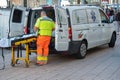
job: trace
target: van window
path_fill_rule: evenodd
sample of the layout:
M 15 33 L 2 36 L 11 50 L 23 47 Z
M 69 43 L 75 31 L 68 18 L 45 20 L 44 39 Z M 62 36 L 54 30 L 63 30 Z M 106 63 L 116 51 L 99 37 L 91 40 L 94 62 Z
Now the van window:
M 67 24 L 67 20 L 65 15 L 67 14 L 63 11 L 65 10 L 59 9 L 57 9 L 57 11 L 58 15 L 57 13 L 58 19 L 58 24 L 65 25 Z
M 87 9 L 88 18 L 88 22 L 91 23 L 99 23 L 100 21 L 99 15 L 99 11 L 96 9 Z
M 86 11 L 81 9 L 79 10 L 74 10 L 72 14 L 72 16 L 73 22 L 72 20 L 73 24 L 87 24 L 88 23 L 87 18 Z
M 108 18 L 102 10 L 98 10 L 100 11 L 101 21 L 103 23 L 108 23 L 109 19 Z
M 53 9 L 51 10 L 47 10 L 46 13 L 47 11 L 47 16 L 50 17 L 55 23 L 55 13 Z
M 22 19 L 22 11 L 17 9 L 15 9 L 13 13 L 13 15 L 12 22 L 17 23 L 21 23 Z
M 29 20 L 30 24 L 29 22 L 30 27 L 30 31 L 28 32 L 33 33 L 34 31 L 34 26 L 37 19 L 38 17 L 39 19 L 41 10 L 33 10 L 32 12 L 31 10 L 31 15 L 29 17 L 31 18 Z M 29 27 L 29 26 L 28 25 L 28 27 Z

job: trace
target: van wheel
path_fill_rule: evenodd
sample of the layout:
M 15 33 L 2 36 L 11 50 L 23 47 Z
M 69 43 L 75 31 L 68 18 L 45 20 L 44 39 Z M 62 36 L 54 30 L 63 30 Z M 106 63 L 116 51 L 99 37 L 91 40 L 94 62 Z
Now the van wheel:
M 115 46 L 116 36 L 116 35 L 117 34 L 113 33 L 109 44 L 108 43 L 109 47 L 114 47 Z
M 82 41 L 79 48 L 77 55 L 76 53 L 76 58 L 81 59 L 85 58 L 87 50 L 87 47 L 85 42 L 83 41 Z

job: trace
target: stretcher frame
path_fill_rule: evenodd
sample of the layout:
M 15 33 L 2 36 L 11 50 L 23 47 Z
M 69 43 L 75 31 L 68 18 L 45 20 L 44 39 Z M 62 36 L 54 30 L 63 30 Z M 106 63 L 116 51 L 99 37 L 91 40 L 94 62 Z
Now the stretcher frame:
M 13 66 L 14 67 L 16 63 L 17 65 L 17 61 L 20 60 L 24 60 L 26 64 L 26 67 L 29 67 L 30 62 L 29 59 L 29 53 L 34 52 L 36 52 L 36 50 L 31 50 L 29 46 L 29 42 L 30 43 L 37 40 L 38 39 L 34 36 L 32 37 L 30 37 L 18 39 L 14 40 L 11 42 L 12 48 L 12 53 L 11 66 Z M 19 52 L 17 52 L 17 57 L 15 57 L 15 48 L 18 47 L 18 51 L 20 49 L 19 46 L 20 48 L 23 43 L 25 46 L 25 51 L 26 49 L 25 54 L 25 58 L 22 57 L 22 53 L 20 57 L 19 55 Z

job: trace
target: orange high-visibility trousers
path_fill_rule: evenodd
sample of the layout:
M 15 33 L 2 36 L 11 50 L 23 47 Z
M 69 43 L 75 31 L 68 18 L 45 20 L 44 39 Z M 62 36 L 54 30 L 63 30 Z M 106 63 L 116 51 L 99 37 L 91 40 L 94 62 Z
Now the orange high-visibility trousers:
M 38 36 L 37 39 L 37 61 L 38 63 L 42 61 L 47 61 L 47 57 L 49 52 L 49 46 L 51 38 L 50 36 Z

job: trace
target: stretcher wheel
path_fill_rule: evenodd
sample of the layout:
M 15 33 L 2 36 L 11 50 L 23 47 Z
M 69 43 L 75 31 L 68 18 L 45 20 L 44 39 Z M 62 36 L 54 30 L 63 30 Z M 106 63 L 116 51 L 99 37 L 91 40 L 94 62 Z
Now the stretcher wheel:
M 16 61 L 16 64 L 18 64 L 18 58 Z
M 25 60 L 26 64 L 27 69 L 29 66 L 29 61 Z
M 14 61 L 12 59 L 11 64 L 11 66 L 14 67 L 15 65 Z
M 29 67 L 29 63 L 26 61 L 26 67 L 28 68 Z

